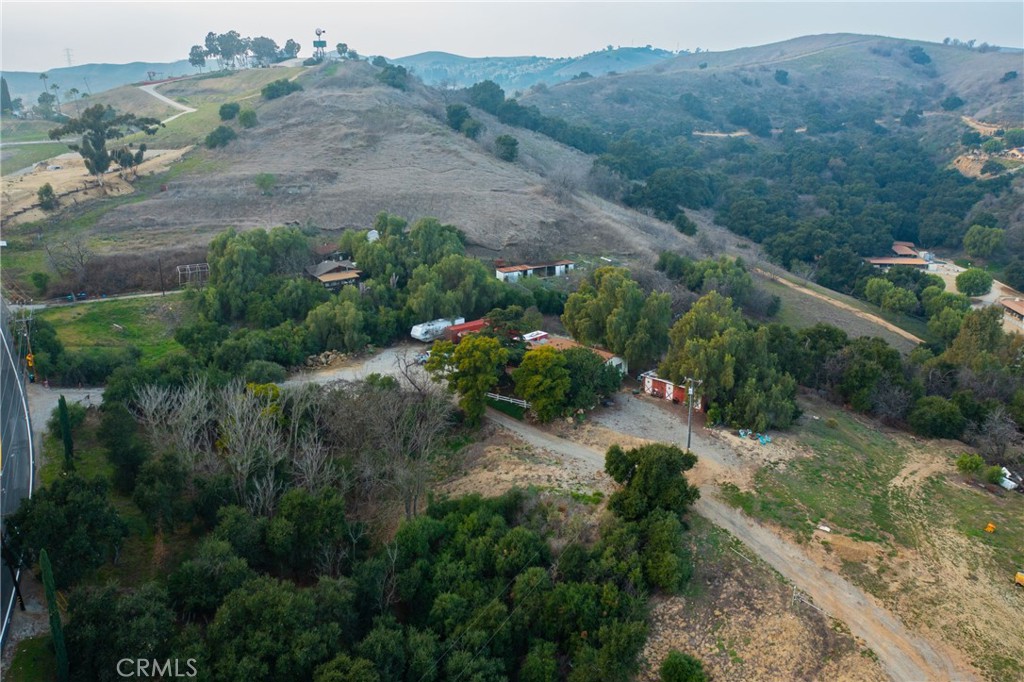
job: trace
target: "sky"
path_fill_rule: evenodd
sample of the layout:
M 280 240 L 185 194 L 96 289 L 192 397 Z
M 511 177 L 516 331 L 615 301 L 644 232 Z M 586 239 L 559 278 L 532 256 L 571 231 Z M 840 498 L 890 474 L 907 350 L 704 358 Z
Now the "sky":
M 191 45 L 201 44 L 207 32 L 237 31 L 244 36 L 269 36 L 281 45 L 291 37 L 303 46 L 301 57 L 310 55 L 315 28 L 325 29 L 329 47 L 343 41 L 363 55 L 381 54 L 390 58 L 435 50 L 470 56 L 542 55 L 554 57 L 579 55 L 613 45 L 720 51 L 820 33 L 857 33 L 940 42 L 946 37 L 1024 48 L 1024 2 L 659 2 L 276 2 L 253 0 L 242 2 L 121 2 L 0 0 L 0 67 L 5 71 L 40 71 L 68 65 L 68 49 L 73 64 L 143 61 L 166 62 L 187 58 Z

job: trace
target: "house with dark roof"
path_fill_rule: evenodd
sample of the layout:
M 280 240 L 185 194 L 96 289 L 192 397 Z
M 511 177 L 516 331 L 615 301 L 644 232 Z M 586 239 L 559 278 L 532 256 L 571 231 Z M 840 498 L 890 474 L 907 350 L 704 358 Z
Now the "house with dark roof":
M 309 277 L 318 281 L 331 291 L 337 291 L 343 284 L 353 284 L 358 282 L 362 272 L 354 268 L 356 263 L 346 260 L 337 261 L 331 260 L 326 260 L 314 265 L 307 266 L 306 272 Z

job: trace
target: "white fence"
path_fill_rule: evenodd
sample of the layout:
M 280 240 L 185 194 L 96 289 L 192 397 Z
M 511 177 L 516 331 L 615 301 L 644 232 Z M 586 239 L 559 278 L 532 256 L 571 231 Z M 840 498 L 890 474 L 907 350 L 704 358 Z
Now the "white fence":
M 526 409 L 528 409 L 532 406 L 528 402 L 517 398 L 513 398 L 493 393 L 486 393 L 487 397 L 498 401 L 507 402 L 517 405 Z

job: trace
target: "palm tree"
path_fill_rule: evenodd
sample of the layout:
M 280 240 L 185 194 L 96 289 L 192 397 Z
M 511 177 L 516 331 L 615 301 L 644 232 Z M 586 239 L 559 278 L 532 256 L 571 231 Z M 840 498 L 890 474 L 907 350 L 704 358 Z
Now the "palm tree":
M 73 87 L 67 91 L 67 95 L 71 97 L 74 102 L 76 110 L 76 115 L 80 116 L 80 106 L 78 100 L 78 96 L 80 92 L 77 88 Z
M 48 90 L 47 86 L 47 82 L 49 77 L 46 73 L 40 73 L 39 78 L 39 79 L 43 81 L 43 84 L 44 92 Z
M 60 103 L 58 93 L 60 86 L 54 82 L 50 87 L 54 94 L 57 108 L 57 113 L 58 115 L 62 114 L 60 107 Z

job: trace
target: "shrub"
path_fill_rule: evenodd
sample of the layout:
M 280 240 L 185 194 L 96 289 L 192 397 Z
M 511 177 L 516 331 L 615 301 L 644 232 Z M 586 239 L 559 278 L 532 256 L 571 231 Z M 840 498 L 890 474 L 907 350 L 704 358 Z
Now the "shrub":
M 999 485 L 1003 479 L 1002 466 L 995 465 L 988 467 L 984 470 L 983 477 L 986 482 L 995 485 Z
M 980 455 L 973 453 L 964 453 L 956 459 L 956 467 L 962 474 L 969 475 L 976 474 L 981 471 L 984 466 L 984 461 Z
M 980 170 L 981 174 L 986 175 L 996 175 L 1004 171 L 1005 167 L 997 161 L 993 159 L 990 159 L 985 162 Z
M 58 204 L 56 195 L 52 186 L 50 183 L 46 183 L 38 189 L 37 196 L 40 206 L 44 210 L 52 210 L 56 208 Z
M 35 288 L 40 296 L 45 296 L 48 289 L 50 278 L 49 274 L 39 271 L 31 273 L 29 278 Z
M 270 195 L 276 184 L 276 176 L 269 173 L 260 173 L 255 176 L 254 181 L 258 189 L 265 195 Z
M 258 122 L 256 112 L 251 109 L 242 110 L 238 115 L 238 123 L 244 128 L 251 128 L 257 125 Z
M 385 63 L 380 73 L 377 74 L 377 79 L 386 85 L 402 90 L 408 89 L 408 71 L 403 67 Z
M 87 411 L 85 407 L 79 403 L 75 402 L 67 402 L 67 408 L 68 418 L 71 430 L 74 431 L 83 423 L 87 415 Z M 61 429 L 57 410 L 54 410 L 52 414 L 47 421 L 47 429 L 49 433 L 54 439 L 61 439 Z
M 923 65 L 932 62 L 930 57 L 921 46 L 913 46 L 908 51 L 908 55 L 914 63 Z
M 470 139 L 477 139 L 480 133 L 483 129 L 483 124 L 476 119 L 470 118 L 463 122 L 460 129 L 463 134 Z
M 944 99 L 941 103 L 942 108 L 947 111 L 952 111 L 961 107 L 965 104 L 964 100 L 958 96 L 954 95 L 950 95 Z
M 278 383 L 282 382 L 286 379 L 287 375 L 285 368 L 278 364 L 270 361 L 262 360 L 255 360 L 248 363 L 243 370 L 244 377 L 246 382 L 262 384 L 269 383 Z
M 282 97 L 303 89 L 301 85 L 293 81 L 285 79 L 282 79 L 272 82 L 262 88 L 261 93 L 264 99 L 270 100 Z
M 518 156 L 518 142 L 516 138 L 510 135 L 505 134 L 497 137 L 495 141 L 496 149 L 496 154 L 498 158 L 505 161 L 512 162 L 516 160 Z
M 779 69 L 775 71 L 774 78 L 779 84 L 783 85 L 787 85 L 789 81 L 788 82 L 789 75 L 787 71 Z
M 233 103 L 226 103 L 221 105 L 219 111 L 219 116 L 222 121 L 227 121 L 235 118 L 238 114 L 240 110 L 240 104 L 232 102 Z
M 1001 83 L 1005 83 L 1015 79 L 1018 77 L 1018 72 L 1014 70 L 1006 72 L 1000 79 L 999 82 Z
M 205 137 L 205 145 L 212 149 L 218 147 L 225 146 L 238 136 L 233 129 L 227 126 L 221 125 Z
M 673 218 L 673 224 L 680 233 L 690 236 L 696 235 L 697 230 L 697 225 L 681 211 Z
M 708 678 L 701 661 L 693 656 L 674 650 L 669 652 L 659 669 L 660 678 L 661 682 L 706 682 Z

